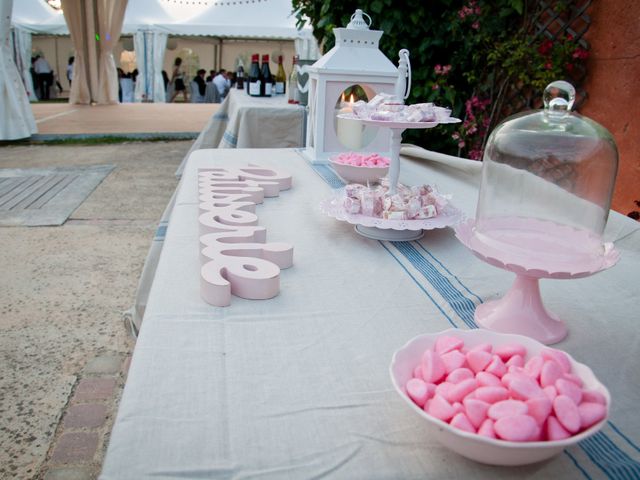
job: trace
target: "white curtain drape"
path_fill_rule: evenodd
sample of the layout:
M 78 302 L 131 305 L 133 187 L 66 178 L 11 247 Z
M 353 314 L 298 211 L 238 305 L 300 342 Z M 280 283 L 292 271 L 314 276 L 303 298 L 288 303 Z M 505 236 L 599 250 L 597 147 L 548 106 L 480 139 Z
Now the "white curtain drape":
M 107 104 L 118 103 L 118 88 L 119 82 L 113 51 L 119 40 L 127 4 L 127 0 L 93 0 L 97 5 L 97 22 L 100 39 L 98 43 L 99 51 L 99 67 L 98 76 L 99 82 L 96 100 L 98 104 Z
M 31 33 L 15 26 L 13 29 L 13 50 L 15 63 L 21 76 L 30 101 L 38 101 L 35 91 L 32 74 L 30 70 L 31 66 L 31 46 L 32 44 Z
M 0 140 L 14 140 L 28 137 L 37 132 L 35 121 L 21 76 L 13 59 L 10 30 L 11 14 L 14 0 L 1 0 L 0 5 L 0 126 Z
M 166 97 L 162 72 L 167 41 L 167 34 L 162 32 L 147 30 L 138 30 L 134 36 L 134 47 L 136 55 L 136 60 L 139 73 L 136 81 L 135 94 L 135 102 L 148 101 L 152 101 L 156 103 L 162 103 L 166 102 Z
M 113 50 L 119 39 L 128 0 L 62 0 L 62 8 L 75 50 L 75 58 L 72 85 L 69 102 L 74 103 L 87 104 L 92 103 L 105 104 L 118 103 L 118 78 L 113 54 Z

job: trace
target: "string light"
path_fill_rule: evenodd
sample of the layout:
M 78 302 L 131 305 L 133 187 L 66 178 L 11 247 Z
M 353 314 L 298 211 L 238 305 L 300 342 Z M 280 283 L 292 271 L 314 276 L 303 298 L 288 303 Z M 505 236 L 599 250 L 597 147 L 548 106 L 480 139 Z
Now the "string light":
M 61 10 L 62 6 L 61 4 L 61 0 L 46 0 L 46 3 L 52 8 L 56 10 Z
M 262 2 L 266 3 L 269 0 L 246 0 L 224 1 L 218 1 L 206 0 L 202 1 L 188 0 L 161 0 L 167 3 L 183 5 L 201 5 L 206 7 L 211 6 L 217 7 L 220 6 L 237 6 L 253 4 Z M 58 0 L 49 0 L 52 1 L 60 1 Z

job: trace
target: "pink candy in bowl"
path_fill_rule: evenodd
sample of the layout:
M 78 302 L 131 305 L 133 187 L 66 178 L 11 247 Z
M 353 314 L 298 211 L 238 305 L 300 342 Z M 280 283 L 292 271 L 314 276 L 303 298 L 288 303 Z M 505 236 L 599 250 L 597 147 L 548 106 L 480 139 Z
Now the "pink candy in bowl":
M 409 407 L 426 421 L 425 426 L 439 442 L 459 454 L 476 461 L 496 465 L 524 465 L 548 459 L 570 446 L 596 433 L 606 421 L 610 404 L 610 393 L 597 379 L 591 369 L 562 351 L 551 349 L 528 337 L 493 332 L 481 329 L 467 331 L 451 329 L 440 333 L 420 335 L 411 340 L 394 354 L 390 368 L 391 379 L 396 390 Z
M 364 154 L 351 152 L 349 153 L 342 153 L 329 159 L 333 168 L 340 177 L 347 182 L 364 184 L 377 182 L 388 174 L 390 160 L 377 154 Z

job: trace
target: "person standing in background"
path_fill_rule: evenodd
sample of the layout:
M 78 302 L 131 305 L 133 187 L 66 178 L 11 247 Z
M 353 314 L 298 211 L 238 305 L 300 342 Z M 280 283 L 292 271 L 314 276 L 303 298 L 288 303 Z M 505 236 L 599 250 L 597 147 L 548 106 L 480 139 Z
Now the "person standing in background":
M 66 68 L 66 76 L 69 84 L 69 88 L 71 88 L 73 73 L 73 66 L 75 58 L 76 57 L 73 56 L 69 57 L 68 64 Z
M 38 55 L 35 57 L 34 68 L 36 74 L 37 86 L 39 93 L 39 98 L 42 100 L 49 100 L 50 96 L 49 91 L 50 86 L 53 84 L 53 79 L 52 70 L 48 62 L 43 56 Z
M 188 94 L 186 90 L 186 86 L 184 80 L 184 73 L 181 68 L 182 60 L 180 57 L 176 57 L 173 68 L 172 74 L 171 81 L 174 87 L 174 91 L 170 102 L 174 101 L 178 94 L 182 92 L 184 98 L 184 102 L 187 103 L 188 101 Z

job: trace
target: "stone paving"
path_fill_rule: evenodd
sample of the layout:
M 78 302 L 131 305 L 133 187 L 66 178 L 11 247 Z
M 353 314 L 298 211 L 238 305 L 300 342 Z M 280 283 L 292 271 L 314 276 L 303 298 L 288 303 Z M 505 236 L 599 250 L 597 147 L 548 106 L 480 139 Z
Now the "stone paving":
M 40 476 L 44 475 L 44 480 L 55 480 L 71 478 L 87 480 L 97 478 L 107 445 L 107 440 L 117 412 L 117 407 L 125 380 L 130 358 L 111 354 L 104 354 L 91 359 L 85 367 L 70 399 L 63 417 L 58 427 L 54 441 L 50 446 L 46 461 L 40 472 Z
M 98 475 L 124 382 L 127 365 L 134 343 L 123 323 L 123 313 L 132 306 L 139 276 L 160 217 L 177 184 L 174 172 L 191 145 L 191 141 L 84 146 L 42 146 L 24 145 L 0 147 L 0 168 L 39 168 L 73 165 L 115 164 L 116 168 L 81 205 L 64 225 L 57 227 L 0 227 L 0 425 L 0 480 L 91 479 Z

